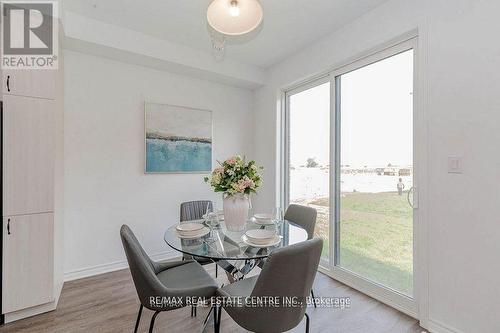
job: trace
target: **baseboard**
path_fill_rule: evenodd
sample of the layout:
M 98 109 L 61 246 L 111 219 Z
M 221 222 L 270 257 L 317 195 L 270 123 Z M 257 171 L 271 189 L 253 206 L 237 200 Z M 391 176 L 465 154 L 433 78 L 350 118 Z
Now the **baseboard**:
M 52 301 L 52 302 L 36 306 L 5 314 L 5 323 L 8 323 L 26 318 L 37 315 L 47 312 L 55 310 L 57 305 L 57 300 Z
M 465 333 L 462 331 L 444 324 L 439 321 L 431 319 L 429 319 L 427 323 L 428 329 L 430 332 L 435 333 Z
M 128 268 L 128 264 L 126 260 L 122 260 L 109 263 L 96 265 L 94 266 L 84 268 L 66 272 L 64 274 L 64 281 L 66 282 L 101 274 L 115 271 L 123 269 Z M 180 256 L 178 252 L 172 250 L 170 251 L 163 252 L 151 256 L 151 259 L 156 260 L 167 260 L 176 258 Z

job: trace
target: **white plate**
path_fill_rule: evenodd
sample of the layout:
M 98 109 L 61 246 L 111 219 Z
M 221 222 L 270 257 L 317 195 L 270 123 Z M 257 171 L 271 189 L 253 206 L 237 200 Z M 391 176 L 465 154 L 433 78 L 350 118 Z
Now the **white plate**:
M 276 234 L 275 230 L 257 229 L 254 229 L 246 231 L 245 235 L 252 243 L 257 244 L 267 244 L 275 238 Z
M 243 242 L 247 245 L 258 248 L 265 248 L 274 246 L 279 244 L 282 240 L 282 239 L 280 236 L 276 235 L 275 238 L 271 240 L 268 244 L 255 244 L 249 240 L 246 236 L 247 235 L 242 235 L 241 238 Z
M 204 226 L 203 224 L 199 223 L 187 222 L 189 223 L 183 223 L 176 226 L 176 230 L 180 232 L 190 232 L 197 231 L 201 230 Z
M 193 239 L 202 237 L 210 233 L 210 229 L 206 227 L 203 227 L 198 233 L 194 234 L 190 234 L 188 235 L 177 232 L 177 236 L 182 239 Z

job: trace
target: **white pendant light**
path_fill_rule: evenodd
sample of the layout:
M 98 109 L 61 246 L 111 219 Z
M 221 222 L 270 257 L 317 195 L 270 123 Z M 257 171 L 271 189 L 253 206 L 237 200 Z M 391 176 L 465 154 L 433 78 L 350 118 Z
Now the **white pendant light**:
M 233 36 L 246 34 L 256 29 L 261 23 L 263 19 L 263 10 L 260 4 L 257 0 L 214 0 L 209 6 L 207 12 L 207 19 L 210 26 L 216 31 L 225 35 Z

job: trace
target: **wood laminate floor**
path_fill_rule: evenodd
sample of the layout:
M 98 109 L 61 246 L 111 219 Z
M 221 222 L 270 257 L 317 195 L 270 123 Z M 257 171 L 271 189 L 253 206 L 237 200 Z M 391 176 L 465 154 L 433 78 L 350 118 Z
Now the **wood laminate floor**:
M 115 332 L 133 332 L 139 305 L 129 270 L 121 270 L 65 283 L 57 310 L 5 325 L 0 328 L 0 333 L 35 332 L 65 333 L 80 332 L 98 333 Z M 420 333 L 424 331 L 415 320 L 318 272 L 314 286 L 316 297 L 350 297 L 351 307 L 347 309 L 319 308 L 315 309 L 311 307 L 307 311 L 311 318 L 311 333 L 319 332 L 368 333 L 386 332 L 405 333 Z M 201 332 L 202 322 L 208 309 L 198 308 L 198 316 L 194 318 L 190 317 L 190 308 L 183 308 L 173 311 L 161 313 L 156 319 L 155 332 Z M 221 332 L 234 333 L 247 331 L 239 327 L 223 310 Z M 144 309 L 139 331 L 147 333 L 152 312 Z M 305 332 L 305 323 L 303 322 L 291 332 Z M 215 266 L 209 265 L 204 267 L 213 275 Z M 204 332 L 213 332 L 213 325 L 208 325 Z M 219 276 L 220 283 L 227 283 L 227 279 Z

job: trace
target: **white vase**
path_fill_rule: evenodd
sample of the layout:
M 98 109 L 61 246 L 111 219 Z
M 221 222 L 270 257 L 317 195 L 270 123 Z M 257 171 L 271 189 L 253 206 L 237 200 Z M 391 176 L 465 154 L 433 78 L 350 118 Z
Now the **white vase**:
M 241 194 L 235 194 L 237 195 L 230 196 L 223 199 L 223 205 L 224 221 L 226 225 L 227 230 L 232 231 L 243 231 L 247 220 L 250 204 L 248 196 Z

